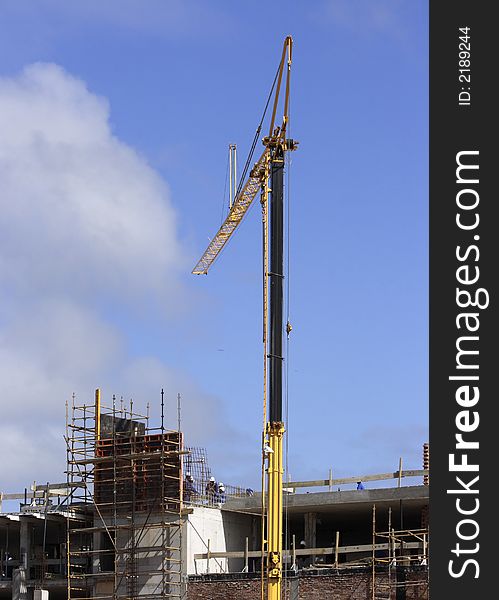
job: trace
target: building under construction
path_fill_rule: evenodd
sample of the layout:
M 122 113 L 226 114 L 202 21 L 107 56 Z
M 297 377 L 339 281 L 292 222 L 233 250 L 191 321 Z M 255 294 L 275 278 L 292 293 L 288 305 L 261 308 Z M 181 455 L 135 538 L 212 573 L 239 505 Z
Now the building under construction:
M 226 485 L 223 498 L 204 492 L 212 474 L 204 449 L 185 446 L 181 431 L 166 430 L 162 419 L 158 427 L 150 426 L 148 415 L 114 402 L 105 407 L 97 390 L 94 403 L 69 405 L 67 425 L 67 481 L 33 486 L 20 493 L 1 492 L 2 502 L 20 500 L 19 510 L 0 513 L 0 597 L 21 600 L 57 600 L 85 597 L 92 600 L 134 600 L 261 597 L 263 570 L 261 542 L 262 520 L 262 494 L 246 488 Z M 397 600 L 427 598 L 429 532 L 428 527 L 429 455 L 425 444 L 421 470 L 403 470 L 401 461 L 394 472 L 337 479 L 331 473 L 323 480 L 285 483 L 284 495 L 283 576 L 283 597 L 291 599 L 312 597 L 313 590 L 321 590 L 339 599 L 356 598 Z M 184 486 L 186 472 L 192 474 L 196 491 L 187 495 Z M 387 487 L 373 487 L 375 481 L 389 480 Z M 418 481 L 418 485 L 404 485 L 407 478 Z
M 140 414 L 132 403 L 102 402 L 98 389 L 93 402 L 68 406 L 66 434 L 67 454 L 66 482 L 33 487 L 23 493 L 2 493 L 2 500 L 24 500 L 18 511 L 0 514 L 0 595 L 18 600 L 36 600 L 84 598 L 91 600 L 230 599 L 291 600 L 327 597 L 343 600 L 425 600 L 428 595 L 428 511 L 429 467 L 428 446 L 424 448 L 422 469 L 403 470 L 401 458 L 393 472 L 334 479 L 331 469 L 327 478 L 316 481 L 290 481 L 284 475 L 284 434 L 283 390 L 285 382 L 286 341 L 293 327 L 285 314 L 285 215 L 284 170 L 299 142 L 289 137 L 290 76 L 293 38 L 286 36 L 281 59 L 240 180 L 236 187 L 235 154 L 231 160 L 231 199 L 227 216 L 192 272 L 206 275 L 259 194 L 262 219 L 263 341 L 263 377 L 262 486 L 258 493 L 244 486 L 209 486 L 212 476 L 205 451 L 185 443 L 181 430 L 166 430 L 162 396 L 160 424 L 152 426 L 148 413 Z M 268 135 L 262 138 L 264 150 L 250 168 L 268 107 L 272 106 Z M 282 122 L 277 119 L 281 84 L 284 89 Z M 371 483 L 389 480 L 388 487 L 370 487 Z M 401 485 L 407 477 L 416 485 Z

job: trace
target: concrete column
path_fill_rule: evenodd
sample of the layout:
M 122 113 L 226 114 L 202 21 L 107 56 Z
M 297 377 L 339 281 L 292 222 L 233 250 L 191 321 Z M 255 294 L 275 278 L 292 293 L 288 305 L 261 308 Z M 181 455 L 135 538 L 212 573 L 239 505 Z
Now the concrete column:
M 183 519 L 181 514 L 181 528 L 180 532 L 181 538 L 181 555 L 182 559 L 181 564 L 181 587 L 180 585 L 181 598 L 187 598 L 187 585 L 188 563 L 188 550 L 190 547 L 190 537 L 191 533 L 189 525 L 189 519 L 190 515 Z
M 251 527 L 250 550 L 261 550 L 261 516 L 252 516 Z M 259 558 L 249 558 L 250 568 L 250 572 L 259 569 L 261 564 Z
M 101 569 L 100 566 L 100 554 L 96 553 L 92 555 L 92 573 L 99 573 Z M 101 550 L 101 532 L 93 533 L 93 550 Z
M 309 513 L 305 513 L 304 517 L 305 521 L 304 526 L 304 539 L 307 548 L 316 548 L 316 533 L 317 517 L 317 513 L 311 512 Z
M 289 586 L 289 600 L 300 600 L 299 591 L 299 579 L 298 577 L 294 577 L 292 578 L 288 578 Z
M 261 517 L 253 516 L 251 522 L 250 550 L 260 550 L 261 544 Z
M 20 520 L 20 567 L 24 568 L 26 572 L 26 576 L 29 580 L 30 574 L 30 567 L 31 545 L 31 525 L 28 519 L 24 518 L 21 515 Z
M 13 570 L 12 585 L 12 600 L 28 600 L 27 588 L 26 583 L 26 570 L 22 567 Z

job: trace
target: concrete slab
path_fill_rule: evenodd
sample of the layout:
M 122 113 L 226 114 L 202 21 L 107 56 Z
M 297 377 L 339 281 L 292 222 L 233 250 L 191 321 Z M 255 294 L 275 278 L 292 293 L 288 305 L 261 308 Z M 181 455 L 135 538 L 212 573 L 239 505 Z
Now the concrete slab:
M 374 504 L 382 508 L 397 505 L 402 501 L 405 506 L 416 510 L 424 507 L 429 501 L 429 486 L 408 486 L 397 488 L 384 488 L 342 491 L 300 493 L 286 495 L 284 500 L 288 513 L 302 513 L 306 512 L 327 513 L 333 511 L 337 514 L 341 513 L 345 516 L 354 516 L 356 512 L 363 512 Z M 251 497 L 229 499 L 221 510 L 258 514 L 261 510 L 261 497 L 256 495 Z

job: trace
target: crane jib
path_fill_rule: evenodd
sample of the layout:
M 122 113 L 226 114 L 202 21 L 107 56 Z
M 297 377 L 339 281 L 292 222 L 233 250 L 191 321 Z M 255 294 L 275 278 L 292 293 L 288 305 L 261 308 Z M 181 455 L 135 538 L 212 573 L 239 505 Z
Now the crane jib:
M 217 233 L 192 271 L 193 274 L 207 274 L 208 270 L 219 255 L 234 232 L 246 214 L 261 186 L 261 170 L 265 162 L 268 150 L 265 149 L 253 168 L 250 176 L 241 190 L 235 199 L 227 217 Z

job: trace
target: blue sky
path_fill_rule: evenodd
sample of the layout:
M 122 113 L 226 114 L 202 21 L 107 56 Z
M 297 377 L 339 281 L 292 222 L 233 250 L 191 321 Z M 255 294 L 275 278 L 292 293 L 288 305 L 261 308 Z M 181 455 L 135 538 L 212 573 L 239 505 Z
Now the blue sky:
M 157 411 L 160 387 L 166 388 L 168 425 L 176 426 L 175 399 L 181 393 L 183 421 L 190 445 L 205 446 L 215 475 L 227 482 L 258 485 L 262 407 L 261 289 L 261 228 L 257 202 L 208 277 L 195 277 L 189 273 L 220 224 L 229 143 L 238 143 L 239 165 L 246 156 L 276 70 L 285 35 L 294 38 L 291 101 L 291 135 L 300 142 L 289 171 L 289 309 L 292 328 L 289 357 L 288 465 L 291 479 L 326 478 L 330 467 L 339 476 L 395 470 L 400 456 L 408 468 L 421 468 L 423 443 L 428 439 L 427 299 L 428 287 L 428 19 L 426 3 L 397 0 L 246 3 L 159 0 L 6 2 L 0 3 L 0 168 L 3 173 L 0 280 L 0 351 L 2 358 L 2 460 L 0 490 L 22 489 L 32 480 L 64 480 L 64 403 L 74 392 L 81 401 L 90 401 L 97 386 L 108 401 L 113 393 Z

